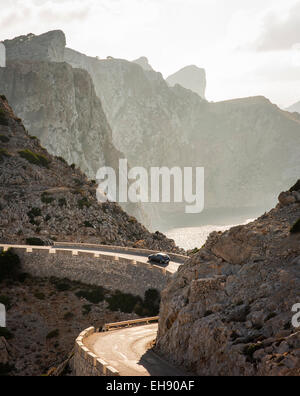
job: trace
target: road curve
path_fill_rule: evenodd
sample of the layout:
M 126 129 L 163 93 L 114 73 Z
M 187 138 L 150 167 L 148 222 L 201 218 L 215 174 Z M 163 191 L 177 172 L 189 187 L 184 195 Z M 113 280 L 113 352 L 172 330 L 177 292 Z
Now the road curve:
M 151 345 L 156 338 L 158 326 L 156 323 L 150 325 L 140 326 L 100 333 L 96 333 L 85 339 L 84 343 L 87 348 L 106 362 L 111 366 L 118 370 L 121 376 L 185 376 L 186 374 L 179 369 L 174 367 L 154 353 L 151 349 Z
M 148 256 L 149 255 L 137 252 L 131 253 L 126 253 L 122 250 L 110 249 L 109 246 L 105 247 L 94 247 L 84 246 L 84 244 L 80 245 L 75 244 L 69 245 L 64 245 L 64 243 L 56 243 L 53 249 L 62 250 L 75 250 L 79 252 L 85 252 L 87 251 L 93 253 L 102 253 L 106 255 L 117 256 L 119 257 L 146 263 L 148 262 Z M 182 264 L 182 262 L 178 262 L 173 260 L 167 265 L 161 265 L 161 267 L 165 268 L 172 273 L 175 273 Z M 159 264 L 155 264 L 156 266 L 160 266 Z

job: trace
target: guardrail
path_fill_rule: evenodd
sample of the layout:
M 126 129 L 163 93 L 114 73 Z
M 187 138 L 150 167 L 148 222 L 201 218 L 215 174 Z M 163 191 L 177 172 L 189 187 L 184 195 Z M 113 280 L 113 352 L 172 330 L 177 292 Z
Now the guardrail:
M 57 245 L 49 246 L 25 245 L 0 244 L 0 248 L 5 252 L 11 248 L 14 249 L 21 249 L 26 251 L 26 253 L 32 253 L 35 251 L 48 251 L 49 254 L 56 254 L 59 252 L 70 252 L 73 256 L 86 255 L 90 255 L 96 258 L 105 258 L 112 259 L 115 261 L 119 261 L 120 257 L 117 255 L 120 254 L 137 253 L 137 257 L 135 259 L 121 258 L 125 261 L 127 261 L 134 265 L 140 265 L 144 266 L 147 265 L 150 270 L 153 269 L 159 270 L 161 272 L 165 275 L 172 275 L 172 272 L 167 268 L 152 264 L 146 263 L 138 259 L 140 249 L 133 249 L 127 250 L 127 248 L 123 248 L 123 253 L 117 252 L 115 254 L 114 250 L 121 250 L 121 248 L 114 246 L 112 248 L 108 245 L 92 245 L 79 244 L 57 243 Z M 113 251 L 111 252 L 100 251 L 96 250 L 93 252 L 89 250 L 84 250 L 84 247 L 89 248 L 98 247 L 96 248 L 101 249 L 101 246 L 104 249 Z M 59 245 L 64 245 L 70 247 L 59 247 Z M 155 252 L 153 251 L 146 251 L 150 254 Z M 74 248 L 74 246 L 79 246 L 81 247 Z M 110 255 L 105 253 L 111 253 Z
M 140 319 L 125 321 L 121 322 L 109 323 L 104 325 L 102 329 L 102 332 L 106 332 L 112 329 L 120 328 L 125 327 L 131 327 L 132 325 L 146 323 L 144 324 L 148 324 L 151 322 L 155 322 L 159 320 L 159 318 L 157 315 L 156 317 L 152 317 Z
M 76 376 L 120 376 L 120 374 L 117 370 L 102 359 L 96 355 L 91 351 L 87 347 L 84 343 L 85 339 L 89 337 L 95 333 L 95 327 L 91 327 L 81 332 L 75 342 L 75 346 L 74 361 L 73 365 Z
M 106 250 L 117 251 L 121 251 L 125 253 L 131 253 L 139 255 L 143 255 L 147 256 L 158 252 L 153 250 L 136 248 L 111 245 L 95 244 L 76 243 L 64 242 L 55 242 L 54 241 L 53 246 L 58 248 L 63 246 L 70 247 L 74 247 L 78 246 L 79 248 L 80 249 L 84 247 L 89 248 L 94 248 Z M 183 263 L 190 257 L 182 255 L 174 253 L 166 252 L 170 257 L 172 261 L 174 261 L 179 263 Z

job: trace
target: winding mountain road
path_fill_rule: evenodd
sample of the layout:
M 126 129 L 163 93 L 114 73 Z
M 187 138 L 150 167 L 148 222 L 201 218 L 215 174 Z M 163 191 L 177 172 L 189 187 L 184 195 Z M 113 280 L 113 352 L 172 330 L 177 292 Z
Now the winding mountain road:
M 141 253 L 137 251 L 131 252 L 126 253 L 123 249 L 110 248 L 109 245 L 106 247 L 97 247 L 96 245 L 91 247 L 87 245 L 82 244 L 76 244 L 72 245 L 61 243 L 56 243 L 53 249 L 62 250 L 71 250 L 81 252 L 85 252 L 87 251 L 95 254 L 100 253 L 110 256 L 117 256 L 119 257 L 146 263 L 148 262 L 148 253 Z M 178 268 L 183 264 L 183 260 L 178 260 L 172 259 L 168 265 L 163 265 L 155 264 L 156 266 L 160 266 L 166 269 L 172 273 L 177 272 Z
M 121 376 L 185 376 L 186 374 L 178 368 L 176 368 L 161 358 L 151 350 L 152 345 L 156 338 L 158 326 L 156 323 L 150 325 L 140 326 L 116 330 L 100 333 L 96 333 L 85 339 L 84 343 L 87 348 L 102 359 L 106 361 L 111 366 L 118 370 Z

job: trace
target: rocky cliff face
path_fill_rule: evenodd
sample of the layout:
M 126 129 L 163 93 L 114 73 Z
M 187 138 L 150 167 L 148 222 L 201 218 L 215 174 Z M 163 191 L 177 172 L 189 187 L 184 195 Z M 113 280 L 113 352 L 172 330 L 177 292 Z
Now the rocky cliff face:
M 157 342 L 157 351 L 172 361 L 199 375 L 300 375 L 300 328 L 292 327 L 292 307 L 300 301 L 300 236 L 299 232 L 300 208 L 300 181 L 289 191 L 281 194 L 276 208 L 250 224 L 234 228 L 222 234 L 218 233 L 211 234 L 205 246 L 180 269 L 163 294 Z M 291 229 L 298 220 L 298 227 Z
M 111 203 L 98 204 L 96 197 L 96 185 L 87 178 L 80 170 L 67 164 L 63 158 L 52 156 L 41 146 L 37 138 L 28 135 L 20 119 L 16 118 L 4 97 L 0 97 L 0 191 L 0 241 L 8 243 L 27 243 L 29 238 L 38 238 L 46 244 L 54 240 L 63 241 L 100 243 L 127 246 L 132 246 L 136 244 L 156 250 L 176 250 L 174 242 L 159 233 L 151 234 L 134 218 L 123 212 L 119 205 Z
M 92 105 L 96 99 L 87 77 L 75 68 L 85 69 L 92 78 L 96 94 L 100 98 L 105 115 L 112 130 L 112 141 L 117 150 L 121 151 L 132 165 L 147 167 L 154 166 L 201 166 L 205 167 L 205 206 L 207 213 L 206 222 L 224 213 L 246 213 L 253 216 L 273 206 L 276 192 L 287 188 L 299 174 L 300 160 L 297 149 L 300 143 L 300 116 L 282 111 L 263 97 L 240 99 L 217 103 L 209 103 L 191 91 L 180 86 L 170 87 L 159 72 L 145 71 L 139 64 L 111 58 L 104 60 L 88 57 L 66 47 L 64 54 L 65 61 L 76 69 L 71 69 L 59 62 L 50 65 L 30 66 L 23 59 L 20 66 L 9 66 L 0 79 L 14 108 L 24 118 L 26 127 L 42 139 L 42 143 L 54 153 L 65 156 L 69 162 L 75 162 L 90 175 L 94 170 L 97 156 L 108 164 L 115 158 L 114 149 L 104 149 L 111 138 L 105 138 L 111 133 L 99 105 Z M 146 205 L 145 207 L 155 227 L 186 224 L 193 220 L 183 214 L 183 205 Z M 82 98 L 87 96 L 83 115 L 73 107 L 84 102 Z M 12 84 L 15 68 L 21 76 Z M 71 81 L 78 81 L 74 76 L 81 76 L 80 83 L 73 87 Z M 33 81 L 38 81 L 40 73 L 44 80 L 34 85 Z M 27 91 L 30 95 L 30 101 L 24 99 Z M 50 90 L 50 100 L 43 92 Z M 61 59 L 53 54 L 52 61 Z M 65 41 L 60 38 L 59 49 Z M 74 92 L 80 91 L 77 100 Z M 204 221 L 200 215 L 196 221 Z M 60 94 L 65 100 L 59 101 Z M 43 73 L 39 68 L 46 68 Z M 67 127 L 74 124 L 74 128 Z
M 6 56 L 8 61 L 19 60 L 46 61 L 52 61 L 63 62 L 64 58 L 64 51 L 66 43 L 65 35 L 62 31 L 56 30 L 58 31 L 53 31 L 37 36 L 30 34 L 18 37 L 12 40 L 5 40 L 4 44 L 6 48 Z
M 246 213 L 250 216 L 258 215 L 262 210 L 271 208 L 275 202 L 274 197 L 277 191 L 287 188 L 299 174 L 300 162 L 296 147 L 300 142 L 300 118 L 283 111 L 263 97 L 246 98 L 216 103 L 209 103 L 194 93 L 178 85 L 170 88 L 159 73 L 141 69 L 135 64 L 120 59 L 97 60 L 67 49 L 65 55 L 66 61 L 76 67 L 82 67 L 89 71 L 93 79 L 97 94 L 100 98 L 113 132 L 113 141 L 117 148 L 124 153 L 132 165 L 155 166 L 204 166 L 206 175 L 205 182 L 205 205 L 207 216 L 211 219 L 210 213 Z M 158 226 L 167 225 L 162 219 L 172 224 L 187 224 L 191 219 L 183 214 L 182 205 L 170 205 L 166 207 L 160 204 L 144 206 L 149 213 L 155 207 L 154 212 L 160 214 L 153 222 Z M 203 221 L 200 215 L 197 222 Z M 280 164 L 275 158 L 281 158 Z
M 196 66 L 192 65 L 186 67 L 171 75 L 166 80 L 171 87 L 175 86 L 177 84 L 198 94 L 201 98 L 205 99 L 206 85 L 206 74 L 205 70 Z

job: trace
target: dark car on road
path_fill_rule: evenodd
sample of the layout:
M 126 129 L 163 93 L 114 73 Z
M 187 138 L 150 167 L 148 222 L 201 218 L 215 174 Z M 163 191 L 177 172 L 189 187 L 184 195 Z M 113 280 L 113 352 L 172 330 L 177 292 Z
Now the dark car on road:
M 170 257 L 166 254 L 162 253 L 159 253 L 151 255 L 148 258 L 149 262 L 163 264 L 169 264 L 170 260 Z

